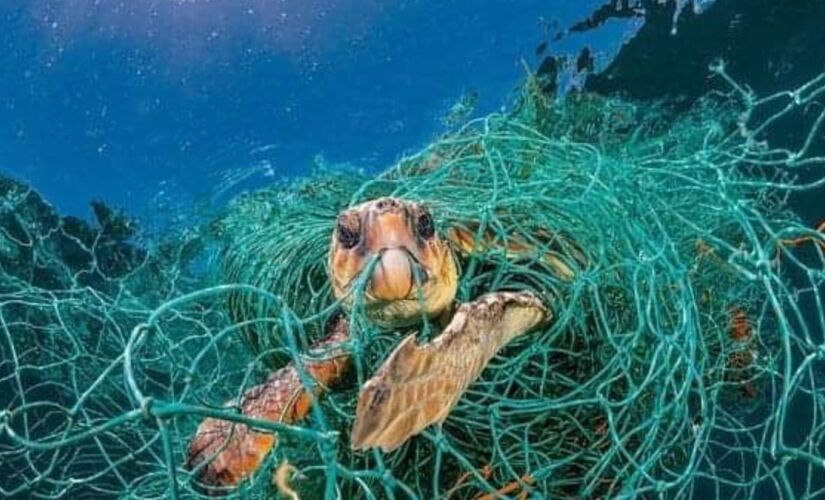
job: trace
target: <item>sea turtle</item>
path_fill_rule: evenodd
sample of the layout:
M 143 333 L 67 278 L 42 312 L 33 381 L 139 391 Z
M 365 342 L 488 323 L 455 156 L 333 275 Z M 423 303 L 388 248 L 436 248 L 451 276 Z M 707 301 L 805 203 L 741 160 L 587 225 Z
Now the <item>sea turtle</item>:
M 440 235 L 427 208 L 423 204 L 385 196 L 345 210 L 339 215 L 331 239 L 327 266 L 333 292 L 347 312 L 353 308 L 357 297 L 363 297 L 363 307 L 369 321 L 389 329 L 413 328 L 426 317 L 445 326 L 438 336 L 420 345 L 414 332 L 405 337 L 370 380 L 361 387 L 350 442 L 354 450 L 377 448 L 389 453 L 430 425 L 443 422 L 469 385 L 476 380 L 490 360 L 509 341 L 552 319 L 551 299 L 526 289 L 488 293 L 462 305 L 455 304 L 459 278 L 460 258 L 494 243 L 465 227 L 451 227 Z M 304 362 L 304 370 L 317 381 L 314 395 L 304 388 L 297 367 L 292 363 L 272 373 L 264 383 L 246 391 L 240 400 L 229 401 L 226 406 L 239 407 L 244 415 L 292 424 L 306 416 L 315 397 L 338 381 L 351 363 L 349 352 L 335 346 L 348 338 L 348 322 L 341 316 L 328 323 L 328 335 L 316 348 L 326 350 L 324 360 Z M 187 467 L 196 471 L 203 482 L 211 486 L 235 486 L 256 471 L 275 442 L 275 435 L 210 417 L 202 422 L 188 448 Z M 551 250 L 541 257 L 563 277 L 573 275 L 572 267 Z M 534 249 L 528 243 L 513 240 L 504 247 L 508 256 L 523 256 Z M 584 257 L 567 238 L 562 244 L 574 255 Z M 548 232 L 540 236 L 545 240 L 555 238 Z

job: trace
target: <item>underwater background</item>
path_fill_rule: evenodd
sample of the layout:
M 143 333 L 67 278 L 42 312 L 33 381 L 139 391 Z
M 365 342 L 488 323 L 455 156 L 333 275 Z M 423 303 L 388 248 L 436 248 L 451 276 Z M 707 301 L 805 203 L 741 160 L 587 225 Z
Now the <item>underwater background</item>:
M 612 0 L 572 1 L 186 0 L 176 1 L 6 0 L 0 4 L 0 230 L 0 491 L 4 497 L 156 498 L 212 494 L 288 498 L 293 492 L 263 472 L 236 489 L 214 489 L 191 458 L 190 438 L 205 417 L 225 418 L 222 405 L 284 366 L 301 366 L 302 352 L 321 345 L 334 309 L 348 312 L 355 372 L 343 392 L 332 392 L 299 419 L 272 424 L 279 443 L 265 465 L 297 464 L 303 475 L 293 482 L 301 498 L 546 498 L 814 498 L 825 494 L 825 258 L 825 137 L 821 127 L 825 114 L 825 2 L 818 0 Z M 337 214 L 346 207 L 386 195 L 427 200 L 439 231 L 468 230 L 486 243 L 462 256 L 458 300 L 466 303 L 489 291 L 527 288 L 559 304 L 556 324 L 508 346 L 443 426 L 393 454 L 357 454 L 340 438 L 352 427 L 358 388 L 395 347 L 399 335 L 371 325 L 356 303 L 342 305 L 327 283 L 327 251 Z M 495 250 L 502 241 L 549 251 L 528 257 Z
M 7 71 L 0 88 L 3 97 L 0 163 L 4 171 L 30 181 L 68 215 L 89 216 L 87 200 L 100 197 L 133 213 L 156 215 L 157 207 L 182 206 L 199 194 L 213 191 L 228 178 L 250 176 L 253 184 L 306 173 L 318 155 L 328 162 L 348 162 L 374 171 L 387 166 L 403 152 L 420 146 L 444 129 L 441 120 L 463 96 L 473 94 L 477 113 L 499 109 L 525 73 L 521 60 L 535 67 L 539 61 L 534 48 L 596 7 L 600 2 L 495 1 L 477 5 L 458 0 L 385 2 L 376 0 L 111 2 L 34 0 L 7 0 L 0 5 L 0 60 Z M 632 29 L 627 22 L 616 22 L 586 39 L 608 58 Z M 553 43 L 553 49 L 574 53 L 586 41 L 572 36 Z

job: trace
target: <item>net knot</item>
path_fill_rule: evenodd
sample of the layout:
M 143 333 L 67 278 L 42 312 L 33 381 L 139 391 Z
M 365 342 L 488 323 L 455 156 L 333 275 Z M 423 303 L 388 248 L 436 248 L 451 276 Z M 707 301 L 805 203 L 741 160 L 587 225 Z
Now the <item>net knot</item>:
M 147 420 L 152 418 L 152 406 L 154 402 L 152 397 L 143 397 L 140 402 L 140 409 L 142 418 Z

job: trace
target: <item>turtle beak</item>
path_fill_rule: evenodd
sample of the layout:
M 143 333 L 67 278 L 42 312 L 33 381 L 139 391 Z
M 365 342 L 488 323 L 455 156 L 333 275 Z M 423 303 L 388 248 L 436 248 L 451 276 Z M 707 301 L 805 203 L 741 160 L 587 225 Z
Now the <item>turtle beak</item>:
M 412 258 L 408 251 L 402 248 L 391 248 L 383 251 L 371 278 L 369 291 L 371 295 L 377 299 L 387 301 L 401 300 L 409 297 L 412 292 L 415 281 L 413 271 L 413 263 Z

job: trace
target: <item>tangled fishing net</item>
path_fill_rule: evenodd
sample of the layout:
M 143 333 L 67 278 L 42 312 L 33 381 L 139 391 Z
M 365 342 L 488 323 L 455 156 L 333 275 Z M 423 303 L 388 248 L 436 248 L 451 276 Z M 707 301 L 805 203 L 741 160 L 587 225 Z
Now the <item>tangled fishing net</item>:
M 276 444 L 257 474 L 226 494 L 319 498 L 473 498 L 483 496 L 625 497 L 650 495 L 746 498 L 763 495 L 795 497 L 825 493 L 825 303 L 825 235 L 788 208 L 795 195 L 824 187 L 825 158 L 814 155 L 823 134 L 825 75 L 793 91 L 760 97 L 733 81 L 721 65 L 713 69 L 731 92 L 709 96 L 687 113 L 578 93 L 552 101 L 529 78 L 514 111 L 473 120 L 375 178 L 349 170 L 333 170 L 238 197 L 220 217 L 181 233 L 138 243 L 129 221 L 100 207 L 98 228 L 56 216 L 36 194 L 10 182 L 4 185 L 0 240 L 0 491 L 3 495 L 172 497 L 206 494 L 196 470 L 185 466 L 187 445 L 204 417 L 221 418 L 277 435 Z M 353 372 L 313 403 L 306 419 L 296 422 L 254 420 L 225 405 L 290 361 L 305 375 L 311 346 L 326 336 L 325 325 L 340 308 L 331 294 L 326 267 L 330 235 L 340 209 L 387 194 L 422 202 L 430 208 L 439 229 L 463 226 L 486 241 L 462 260 L 458 301 L 469 301 L 489 291 L 530 289 L 551 300 L 554 322 L 511 343 L 493 360 L 441 427 L 432 427 L 393 453 L 351 452 L 348 441 L 359 387 L 371 376 L 405 333 L 373 327 L 356 306 L 349 316 L 350 337 L 341 347 L 353 358 Z M 762 139 L 771 127 L 788 119 L 808 124 L 797 148 L 775 148 Z M 573 271 L 563 276 L 541 257 L 550 251 Z M 541 236 L 549 231 L 575 243 L 549 249 Z M 502 250 L 513 241 L 528 249 L 515 257 Z M 419 334 L 432 339 L 439 327 L 425 322 Z

